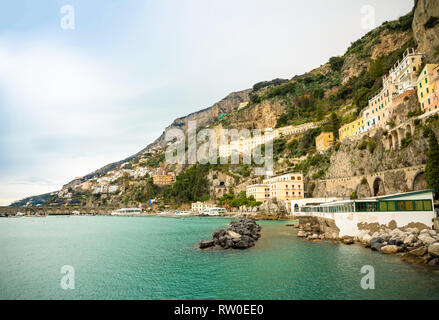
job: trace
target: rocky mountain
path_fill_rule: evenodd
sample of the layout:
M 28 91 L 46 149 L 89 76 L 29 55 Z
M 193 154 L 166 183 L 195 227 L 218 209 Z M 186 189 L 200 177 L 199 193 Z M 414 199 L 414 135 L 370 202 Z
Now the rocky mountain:
M 413 32 L 420 51 L 426 53 L 428 60 L 433 61 L 439 60 L 439 0 L 417 0 L 415 6 L 415 11 L 413 22 Z

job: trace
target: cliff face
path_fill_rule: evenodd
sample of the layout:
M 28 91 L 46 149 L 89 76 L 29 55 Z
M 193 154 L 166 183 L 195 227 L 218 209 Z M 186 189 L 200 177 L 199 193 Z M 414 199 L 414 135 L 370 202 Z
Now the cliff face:
M 205 127 L 216 121 L 221 114 L 230 113 L 238 109 L 240 104 L 248 102 L 250 89 L 232 93 L 210 107 L 177 119 L 173 121 L 171 125 L 167 127 L 160 137 L 155 140 L 155 141 L 139 152 L 132 156 L 123 160 L 113 163 L 107 165 L 85 176 L 78 180 L 78 179 L 72 181 L 63 186 L 63 188 L 67 188 L 72 187 L 82 181 L 88 180 L 105 174 L 109 171 L 114 169 L 127 162 L 131 161 L 141 154 L 147 152 L 154 147 L 165 147 L 167 143 L 165 139 L 165 135 L 167 131 L 174 128 L 178 128 L 187 132 L 187 126 L 189 121 L 196 121 L 197 125 L 197 128 Z
M 245 103 L 249 102 L 249 94 L 251 89 L 241 91 L 232 93 L 209 108 L 193 113 L 181 118 L 174 120 L 172 124 L 165 129 L 161 136 L 150 145 L 145 148 L 142 152 L 147 150 L 153 146 L 166 146 L 165 135 L 168 130 L 175 128 L 183 129 L 187 133 L 188 123 L 190 121 L 196 121 L 197 125 L 197 128 L 203 128 L 215 122 L 221 114 L 227 114 L 236 111 L 241 103 Z
M 426 52 L 427 62 L 436 63 L 439 58 L 439 0 L 417 0 L 416 6 L 414 14 L 413 25 L 412 25 L 414 36 L 418 44 L 419 51 Z

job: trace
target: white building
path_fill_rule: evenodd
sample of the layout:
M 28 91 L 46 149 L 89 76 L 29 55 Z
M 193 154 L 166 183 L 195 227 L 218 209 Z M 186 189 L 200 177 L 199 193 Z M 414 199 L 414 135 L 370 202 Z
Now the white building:
M 198 201 L 199 202 L 193 203 L 191 205 L 191 211 L 194 212 L 201 212 L 205 210 L 206 209 L 215 208 L 215 205 L 213 204 L 209 204 Z
M 296 199 L 292 200 L 287 203 L 287 207 L 291 208 L 290 209 L 291 214 L 294 214 L 301 211 L 299 210 L 303 207 L 304 207 L 312 205 L 318 205 L 344 200 L 341 198 L 332 197 L 328 198 L 310 198 Z
M 434 190 L 424 190 L 357 200 L 350 200 L 327 203 L 315 206 L 308 206 L 300 208 L 300 213 L 296 213 L 297 216 L 309 216 L 322 218 L 334 221 L 335 224 L 339 230 L 339 236 L 358 236 L 361 230 L 373 229 L 376 225 L 401 228 L 407 227 L 412 224 L 416 224 L 420 228 L 433 229 L 433 220 L 436 216 L 433 203 L 433 194 Z

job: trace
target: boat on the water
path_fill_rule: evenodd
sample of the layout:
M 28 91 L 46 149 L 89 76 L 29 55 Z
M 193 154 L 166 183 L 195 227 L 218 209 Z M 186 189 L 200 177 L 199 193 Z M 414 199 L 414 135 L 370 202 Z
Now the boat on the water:
M 117 216 L 120 215 L 130 215 L 141 214 L 141 209 L 139 208 L 123 208 L 111 212 L 111 215 Z
M 201 214 L 201 215 L 206 216 L 217 216 L 224 215 L 226 212 L 227 211 L 223 208 L 208 208 L 204 210 L 203 210 Z

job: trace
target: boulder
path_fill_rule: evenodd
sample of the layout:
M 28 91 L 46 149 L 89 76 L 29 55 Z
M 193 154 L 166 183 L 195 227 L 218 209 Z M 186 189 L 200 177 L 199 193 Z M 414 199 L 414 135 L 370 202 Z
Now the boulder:
M 416 228 L 407 228 L 406 231 L 408 233 L 416 235 L 419 234 L 419 229 L 415 227 Z
M 241 240 L 238 243 L 234 244 L 234 248 L 239 249 L 246 249 L 251 247 L 254 246 L 254 241 L 250 238 L 246 236 L 242 236 Z
M 370 243 L 370 247 L 372 250 L 373 251 L 380 251 L 383 246 L 385 246 L 384 242 L 383 244 L 383 239 L 379 237 L 371 239 Z
M 212 247 L 214 246 L 214 242 L 213 240 L 209 240 L 205 241 L 204 240 L 200 241 L 199 248 L 201 249 L 210 248 L 208 247 Z
M 390 244 L 388 245 L 392 245 L 401 246 L 404 244 L 403 239 L 402 241 L 399 237 L 395 236 L 390 239 L 388 243 Z
M 403 243 L 407 245 L 411 245 L 417 241 L 417 238 L 415 234 L 411 233 L 411 234 L 404 238 Z
M 228 230 L 227 235 L 233 239 L 240 239 L 241 237 L 241 235 L 240 234 L 233 231 L 229 231 Z
M 285 205 L 284 201 L 283 201 L 276 199 L 270 199 L 272 200 L 267 201 L 261 205 L 259 209 L 260 209 L 261 214 L 268 216 L 275 216 L 280 217 L 285 216 L 289 213 Z
M 384 246 L 381 248 L 381 252 L 384 254 L 394 254 L 398 252 L 399 251 L 399 247 L 395 245 L 386 245 L 388 246 Z
M 405 236 L 405 233 L 399 229 L 395 228 L 397 229 L 392 230 L 390 233 L 392 237 L 393 238 L 398 237 L 396 238 L 401 238 Z
M 419 257 L 424 256 L 427 252 L 427 247 L 419 247 L 421 248 L 417 248 L 412 250 L 408 252 L 409 255 Z
M 381 235 L 381 239 L 382 238 L 384 242 L 387 242 L 391 239 L 392 235 L 391 237 L 390 233 L 385 233 Z
M 429 245 L 428 249 L 428 253 L 434 257 L 439 257 L 439 242 L 436 242 Z
M 316 234 L 313 234 L 309 236 L 308 239 L 313 240 L 315 240 L 319 238 L 320 237 Z
M 301 230 L 299 230 L 297 235 L 298 237 L 302 237 L 302 238 L 307 236 L 307 233 L 305 231 Z
M 222 229 L 217 229 L 219 230 L 214 231 L 213 235 L 211 236 L 215 239 L 217 239 L 226 234 L 226 230 Z
M 428 256 L 414 256 L 410 254 L 410 251 L 409 253 L 405 253 L 402 257 L 403 260 L 411 263 L 420 264 L 427 264 L 429 260 Z
M 373 243 L 375 244 L 371 244 L 370 247 L 372 251 L 380 251 L 383 246 L 384 248 L 385 244 L 381 243 Z
M 422 241 L 423 244 L 428 245 L 429 245 L 436 241 L 436 239 L 431 237 L 429 232 L 426 233 L 421 233 L 418 237 L 419 240 Z
M 347 245 L 350 245 L 354 243 L 354 239 L 352 237 L 346 236 L 342 238 L 342 242 Z
M 381 243 L 380 244 L 384 242 L 382 238 L 380 237 L 375 237 L 370 240 L 370 244 L 373 245 L 377 243 Z
M 428 262 L 428 265 L 434 266 L 438 266 L 439 264 L 439 258 L 435 258 L 431 260 Z
M 372 236 L 368 234 L 366 234 L 359 239 L 362 243 L 363 244 L 367 244 L 365 245 L 369 244 L 372 239 Z

